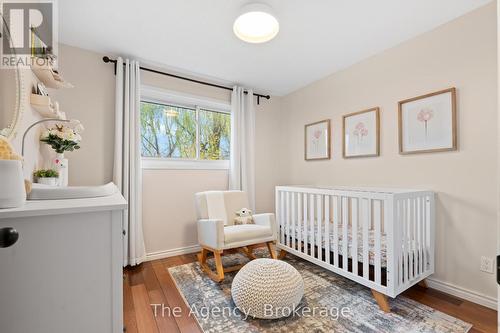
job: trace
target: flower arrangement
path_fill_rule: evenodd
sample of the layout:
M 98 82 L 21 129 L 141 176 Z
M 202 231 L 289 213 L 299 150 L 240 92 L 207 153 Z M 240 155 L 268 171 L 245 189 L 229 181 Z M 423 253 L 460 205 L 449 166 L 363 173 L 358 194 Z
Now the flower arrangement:
M 55 127 L 47 129 L 43 132 L 39 141 L 49 144 L 57 153 L 61 154 L 67 151 L 72 151 L 80 148 L 80 143 L 82 139 L 80 134 L 83 130 L 83 126 L 79 124 L 73 128 L 60 124 L 56 124 Z
M 41 178 L 58 178 L 59 176 L 59 174 L 57 170 L 51 169 L 41 169 L 37 170 L 33 173 L 34 177 Z

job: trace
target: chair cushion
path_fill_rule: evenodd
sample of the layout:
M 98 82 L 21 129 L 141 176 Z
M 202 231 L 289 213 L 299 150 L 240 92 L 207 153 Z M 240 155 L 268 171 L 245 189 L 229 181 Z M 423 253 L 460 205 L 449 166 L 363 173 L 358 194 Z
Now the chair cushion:
M 250 240 L 261 238 L 272 237 L 272 231 L 270 227 L 266 226 L 251 224 L 246 224 L 244 225 L 238 225 L 228 226 L 224 227 L 224 239 L 226 245 L 232 243 L 240 242 Z
M 195 195 L 196 210 L 198 219 L 220 219 L 224 221 L 224 225 L 233 225 L 236 212 L 243 208 L 249 208 L 248 199 L 246 193 L 242 191 L 207 191 L 205 192 L 200 192 Z M 216 204 L 219 207 L 208 207 L 210 203 L 212 205 Z M 210 196 L 210 200 L 206 198 Z M 224 202 L 219 202 L 220 199 Z
M 250 208 L 249 205 L 247 196 L 245 192 L 239 191 L 224 191 L 224 197 L 226 212 L 227 216 L 226 225 L 234 225 L 234 219 L 237 217 L 236 212 L 244 208 Z

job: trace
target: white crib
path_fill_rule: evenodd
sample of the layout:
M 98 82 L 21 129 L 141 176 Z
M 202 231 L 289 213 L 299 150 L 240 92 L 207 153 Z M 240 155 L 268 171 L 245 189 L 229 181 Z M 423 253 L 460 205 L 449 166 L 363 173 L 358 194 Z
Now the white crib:
M 276 191 L 276 214 L 279 233 L 277 247 L 372 289 L 373 294 L 379 305 L 385 312 L 389 310 L 386 296 L 395 297 L 405 290 L 434 273 L 435 209 L 434 193 L 429 191 L 415 190 L 369 188 L 290 186 L 277 186 Z

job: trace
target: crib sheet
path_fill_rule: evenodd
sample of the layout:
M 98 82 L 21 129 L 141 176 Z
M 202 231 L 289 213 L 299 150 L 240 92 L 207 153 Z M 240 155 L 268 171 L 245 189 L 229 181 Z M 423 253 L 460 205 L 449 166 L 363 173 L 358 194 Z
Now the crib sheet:
M 368 237 L 368 246 L 369 264 L 374 266 L 375 260 L 375 234 L 374 230 L 369 230 Z M 386 233 L 381 233 L 381 266 L 386 268 L 387 262 Z M 363 262 L 363 237 L 362 230 L 358 228 L 357 237 L 357 254 L 358 262 Z M 343 225 L 338 225 L 338 253 L 343 256 Z M 333 223 L 329 223 L 329 243 L 330 251 L 333 253 L 335 247 L 334 240 L 334 236 Z M 350 225 L 348 228 L 348 247 L 347 245 L 348 258 L 352 259 L 352 228 Z M 314 233 L 314 240 L 316 246 L 318 242 L 318 225 L 315 223 L 313 227 Z M 325 249 L 325 228 L 322 224 L 321 238 L 322 248 Z M 308 236 L 307 243 L 312 243 L 312 237 L 311 232 L 312 228 L 310 224 L 307 227 L 307 234 Z M 302 241 L 306 241 L 305 239 L 304 224 L 301 227 L 302 230 L 301 235 Z M 295 230 L 295 239 L 297 240 L 299 236 L 299 229 L 296 225 Z M 285 231 L 285 235 L 292 234 L 293 228 L 289 226 L 290 232 Z

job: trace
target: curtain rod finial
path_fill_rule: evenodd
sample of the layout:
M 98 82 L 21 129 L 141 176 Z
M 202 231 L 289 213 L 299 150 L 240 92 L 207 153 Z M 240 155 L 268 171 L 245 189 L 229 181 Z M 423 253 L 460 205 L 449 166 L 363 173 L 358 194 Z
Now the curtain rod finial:
M 106 63 L 110 62 L 110 58 L 107 56 L 105 56 L 102 58 L 105 63 Z

